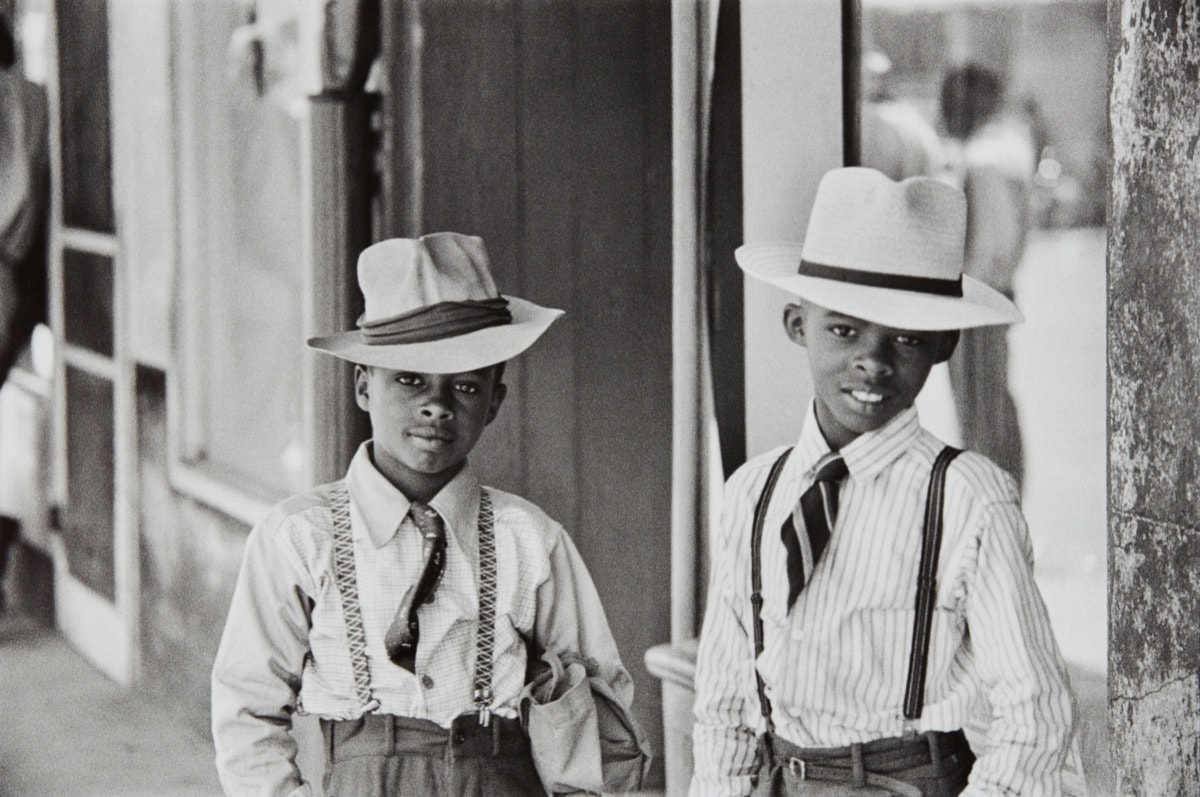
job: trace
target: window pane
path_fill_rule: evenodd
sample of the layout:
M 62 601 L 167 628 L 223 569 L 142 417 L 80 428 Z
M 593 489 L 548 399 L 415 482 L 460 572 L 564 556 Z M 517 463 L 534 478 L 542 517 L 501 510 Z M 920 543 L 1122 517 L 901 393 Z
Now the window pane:
M 304 463 L 302 417 L 302 276 L 299 119 L 263 85 L 263 57 L 250 51 L 238 62 L 229 49 L 236 27 L 248 20 L 237 3 L 181 7 L 180 29 L 189 33 L 179 38 L 177 85 L 180 119 L 182 265 L 188 286 L 189 322 L 184 330 L 188 392 L 180 401 L 194 436 L 190 450 L 216 477 L 269 499 L 300 488 Z
M 110 233 L 115 230 L 111 186 L 111 159 L 109 97 L 107 3 L 102 0 L 56 0 L 61 114 L 63 218 L 66 226 Z
M 67 342 L 109 357 L 113 356 L 113 261 L 106 256 L 69 250 L 64 250 L 64 281 L 65 337 Z
M 69 569 L 76 578 L 109 599 L 114 599 L 114 528 L 113 497 L 114 493 L 113 400 L 112 384 L 107 380 L 69 366 L 66 370 L 67 444 L 68 497 L 63 522 Z

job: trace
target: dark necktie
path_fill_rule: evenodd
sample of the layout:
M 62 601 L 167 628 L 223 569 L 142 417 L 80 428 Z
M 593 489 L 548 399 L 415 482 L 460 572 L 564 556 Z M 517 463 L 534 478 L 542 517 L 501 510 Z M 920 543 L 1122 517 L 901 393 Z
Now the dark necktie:
M 811 575 L 827 544 L 837 516 L 839 484 L 849 472 L 841 456 L 834 452 L 825 456 L 818 464 L 813 484 L 801 495 L 797 508 L 784 522 L 781 529 L 782 540 L 786 549 L 786 561 L 789 580 L 787 607 L 789 611 Z M 797 533 L 796 514 L 799 513 L 803 531 Z
M 423 564 L 418 580 L 409 588 L 385 637 L 385 645 L 389 658 L 400 667 L 415 673 L 415 656 L 419 633 L 418 608 L 432 599 L 435 588 L 444 568 L 446 538 L 444 522 L 435 510 L 426 503 L 413 501 L 410 514 L 422 534 L 423 540 L 422 554 Z

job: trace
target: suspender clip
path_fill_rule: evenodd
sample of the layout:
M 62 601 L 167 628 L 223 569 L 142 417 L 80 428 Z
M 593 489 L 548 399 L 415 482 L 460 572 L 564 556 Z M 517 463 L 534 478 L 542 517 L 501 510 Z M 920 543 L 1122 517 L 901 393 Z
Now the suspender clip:
M 491 713 L 489 705 L 493 697 L 492 689 L 488 686 L 476 687 L 473 696 L 479 712 L 479 724 L 484 727 L 488 727 L 490 724 Z

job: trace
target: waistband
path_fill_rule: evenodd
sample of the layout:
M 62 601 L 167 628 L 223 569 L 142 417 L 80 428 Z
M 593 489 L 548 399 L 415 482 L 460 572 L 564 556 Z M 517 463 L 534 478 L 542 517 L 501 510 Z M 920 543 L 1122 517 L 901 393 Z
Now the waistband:
M 772 765 L 786 769 L 795 779 L 879 785 L 896 790 L 901 783 L 890 776 L 930 764 L 938 772 L 951 768 L 972 752 L 963 730 L 951 732 L 929 732 L 919 735 L 887 738 L 865 743 L 833 748 L 806 748 L 797 746 L 778 736 L 773 736 L 768 743 Z M 897 790 L 897 794 L 909 794 L 911 786 Z
M 368 714 L 353 720 L 320 720 L 329 763 L 359 756 L 415 755 L 446 759 L 530 757 L 530 744 L 517 719 L 493 716 L 488 726 L 480 725 L 478 712 L 458 716 L 448 729 L 428 720 L 385 714 Z

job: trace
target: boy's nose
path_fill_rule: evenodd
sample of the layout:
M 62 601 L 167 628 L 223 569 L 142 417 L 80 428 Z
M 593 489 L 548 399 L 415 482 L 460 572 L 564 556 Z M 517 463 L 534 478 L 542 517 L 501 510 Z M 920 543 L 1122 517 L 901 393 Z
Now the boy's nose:
M 449 403 L 440 398 L 435 396 L 430 398 L 421 408 L 421 413 L 423 417 L 436 420 L 450 420 L 453 416 L 453 410 L 450 408 Z
M 890 375 L 894 369 L 893 363 L 889 352 L 886 346 L 877 346 L 864 349 L 856 359 L 855 366 L 869 377 L 876 378 Z
M 433 420 L 448 420 L 453 417 L 452 400 L 451 394 L 452 386 L 448 384 L 441 384 L 436 382 L 431 385 L 421 409 L 422 416 Z

